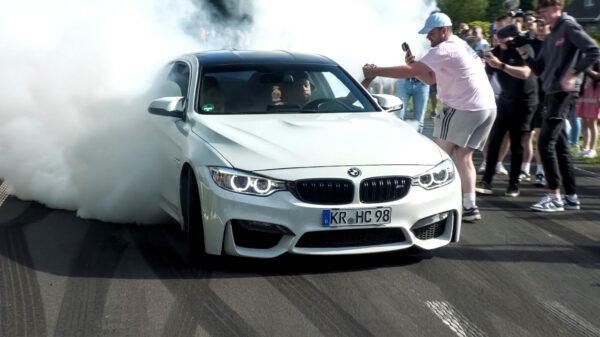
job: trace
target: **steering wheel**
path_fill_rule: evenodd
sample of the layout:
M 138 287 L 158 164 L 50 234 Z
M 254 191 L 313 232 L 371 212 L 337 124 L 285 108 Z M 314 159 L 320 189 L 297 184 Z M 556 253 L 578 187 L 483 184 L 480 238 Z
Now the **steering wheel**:
M 318 110 L 316 111 L 323 110 L 330 111 L 339 110 L 334 107 L 340 107 L 342 111 L 348 111 L 352 109 L 349 106 L 342 102 L 335 99 L 325 98 L 320 98 L 309 102 L 301 109 L 306 110 Z

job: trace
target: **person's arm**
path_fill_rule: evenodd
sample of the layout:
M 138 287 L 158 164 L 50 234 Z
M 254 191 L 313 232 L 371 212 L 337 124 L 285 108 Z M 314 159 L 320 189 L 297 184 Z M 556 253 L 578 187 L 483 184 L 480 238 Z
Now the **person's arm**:
M 586 68 L 585 72 L 592 80 L 596 82 L 600 82 L 600 72 L 598 72 L 594 71 L 592 67 L 591 67 L 587 69 Z
M 500 61 L 496 56 L 491 53 L 489 53 L 485 58 L 486 63 L 491 67 L 498 70 L 503 71 L 509 75 L 516 78 L 521 79 L 527 79 L 531 74 L 531 69 L 528 65 L 519 66 L 515 66 L 509 65 Z
M 372 66 L 367 65 L 363 68 L 363 72 L 366 78 L 377 77 L 377 76 L 393 78 L 398 78 L 396 79 L 405 78 L 416 77 L 423 82 L 427 84 L 435 84 L 435 77 L 431 69 L 422 62 L 413 62 L 413 63 L 403 66 L 384 67 Z
M 538 54 L 534 58 L 530 56 L 529 50 L 527 46 L 519 47 L 517 49 L 521 57 L 536 76 L 540 76 L 544 70 L 545 64 L 543 54 L 544 45 L 542 45 Z
M 598 60 L 600 56 L 600 50 L 595 41 L 590 38 L 588 34 L 583 31 L 580 26 L 569 22 L 570 24 L 566 30 L 567 37 L 573 44 L 578 49 L 582 52 L 583 56 L 573 67 L 573 72 L 577 74 L 594 65 Z

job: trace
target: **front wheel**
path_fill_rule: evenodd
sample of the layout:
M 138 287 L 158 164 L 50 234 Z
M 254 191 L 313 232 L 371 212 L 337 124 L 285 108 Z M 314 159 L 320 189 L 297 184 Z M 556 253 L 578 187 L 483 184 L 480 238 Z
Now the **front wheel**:
M 204 233 L 202 219 L 202 213 L 198 188 L 198 186 L 193 172 L 190 168 L 187 172 L 187 182 L 184 187 L 183 209 L 184 227 L 187 228 L 188 250 L 191 263 L 197 264 L 203 262 L 206 258 L 204 239 Z

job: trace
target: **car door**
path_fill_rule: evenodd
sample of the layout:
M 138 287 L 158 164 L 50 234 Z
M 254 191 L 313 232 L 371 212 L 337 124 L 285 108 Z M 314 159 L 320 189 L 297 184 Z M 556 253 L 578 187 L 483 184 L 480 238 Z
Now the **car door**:
M 162 174 L 160 178 L 161 194 L 161 202 L 163 209 L 176 219 L 181 221 L 180 200 L 179 194 L 180 174 L 182 166 L 185 161 L 183 153 L 186 146 L 187 136 L 190 130 L 190 126 L 186 118 L 186 114 L 183 114 L 183 118 L 159 116 L 152 116 L 152 119 L 159 135 L 161 147 L 162 170 Z M 182 110 L 186 112 L 189 104 L 189 91 L 191 80 L 191 65 L 183 61 L 177 61 L 169 64 L 161 74 L 158 79 L 154 87 L 152 100 L 165 97 L 182 97 Z

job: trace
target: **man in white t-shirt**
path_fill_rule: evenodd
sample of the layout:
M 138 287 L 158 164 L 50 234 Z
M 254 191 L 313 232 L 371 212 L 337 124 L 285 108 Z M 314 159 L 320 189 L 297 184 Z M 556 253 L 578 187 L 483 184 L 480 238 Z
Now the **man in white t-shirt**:
M 452 24 L 449 17 L 442 13 L 434 13 L 427 20 L 424 27 L 419 33 L 426 34 L 432 48 L 420 61 L 415 62 L 414 57 L 406 56 L 406 66 L 380 67 L 369 63 L 362 68 L 366 79 L 378 76 L 396 78 L 405 78 L 416 77 L 427 85 L 437 83 L 438 98 L 444 103 L 443 111 L 434 120 L 434 132 L 438 145 L 453 157 L 461 179 L 463 194 L 463 221 L 475 221 L 482 218 L 475 202 L 476 171 L 472 159 L 474 150 L 482 150 L 496 115 L 495 97 L 482 62 L 475 52 L 462 40 L 452 34 Z

